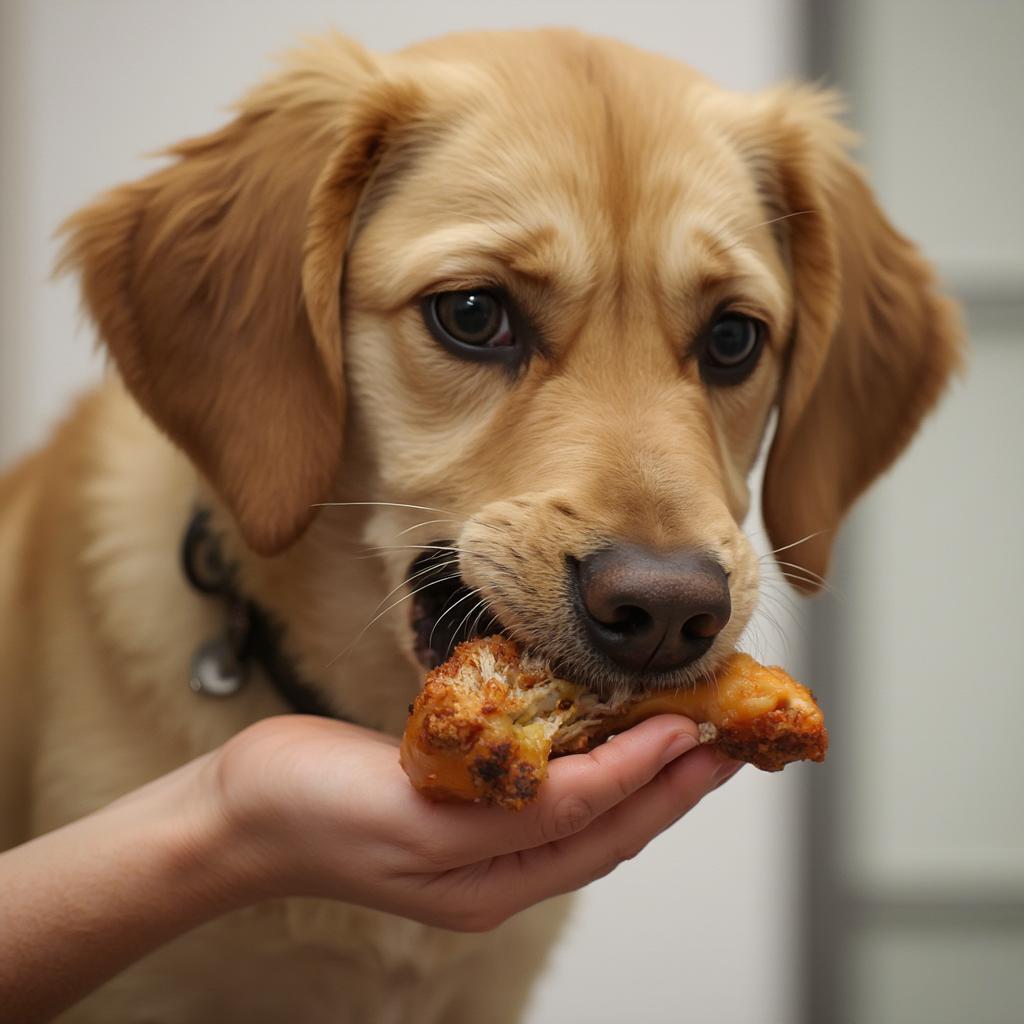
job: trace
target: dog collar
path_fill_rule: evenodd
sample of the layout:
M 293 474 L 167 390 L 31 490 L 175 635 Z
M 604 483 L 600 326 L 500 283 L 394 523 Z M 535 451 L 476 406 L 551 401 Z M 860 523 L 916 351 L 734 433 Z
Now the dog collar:
M 226 607 L 226 624 L 222 633 L 200 644 L 191 658 L 189 686 L 198 695 L 220 698 L 234 696 L 247 684 L 250 665 L 256 664 L 274 689 L 293 712 L 351 721 L 328 705 L 313 686 L 301 677 L 282 649 L 283 628 L 258 604 L 240 593 L 236 585 L 236 567 L 225 561 L 219 537 L 210 527 L 210 510 L 199 508 L 192 514 L 181 544 L 181 565 L 186 579 L 195 590 L 209 598 L 219 598 Z

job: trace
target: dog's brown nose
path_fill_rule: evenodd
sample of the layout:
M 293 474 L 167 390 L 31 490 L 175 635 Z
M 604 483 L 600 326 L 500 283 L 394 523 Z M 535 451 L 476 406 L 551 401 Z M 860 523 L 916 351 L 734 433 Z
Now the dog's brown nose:
M 620 544 L 600 551 L 574 564 L 582 618 L 592 644 L 618 664 L 635 673 L 672 671 L 697 660 L 711 645 L 714 638 L 730 619 L 731 605 L 727 575 L 719 563 L 707 555 L 690 549 L 661 554 L 636 545 Z

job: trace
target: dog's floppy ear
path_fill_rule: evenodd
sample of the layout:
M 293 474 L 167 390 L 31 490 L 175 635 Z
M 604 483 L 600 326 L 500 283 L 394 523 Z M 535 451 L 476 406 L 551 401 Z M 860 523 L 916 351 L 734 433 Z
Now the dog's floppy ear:
M 298 56 L 287 70 L 246 97 L 236 118 L 223 129 L 172 148 L 170 164 L 142 181 L 116 189 L 69 219 L 62 229 L 67 238 L 61 266 L 79 271 L 86 304 L 129 389 L 153 420 L 186 452 L 229 506 L 249 546 L 263 554 L 277 553 L 300 536 L 315 512 L 310 506 L 326 497 L 340 460 L 344 418 L 339 291 L 347 228 L 362 186 L 379 157 L 389 133 L 417 102 L 415 88 L 384 80 L 364 51 L 336 36 L 327 45 Z
M 777 426 L 765 473 L 762 513 L 774 548 L 787 548 L 783 558 L 807 571 L 806 591 L 818 589 L 813 578 L 824 576 L 837 527 L 854 500 L 903 450 L 961 360 L 961 328 L 955 305 L 937 293 L 933 272 L 913 244 L 892 228 L 846 150 L 853 136 L 833 118 L 838 103 L 832 94 L 788 87 L 762 97 L 756 124 L 743 141 L 778 230 L 792 276 L 797 317 L 779 402 Z

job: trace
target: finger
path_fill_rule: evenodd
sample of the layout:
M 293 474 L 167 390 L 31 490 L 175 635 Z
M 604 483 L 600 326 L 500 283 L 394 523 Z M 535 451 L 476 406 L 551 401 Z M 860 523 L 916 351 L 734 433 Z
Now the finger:
M 430 807 L 433 829 L 444 828 L 445 846 L 452 856 L 451 866 L 462 865 L 564 839 L 587 828 L 594 821 L 651 781 L 664 766 L 699 744 L 696 724 L 680 715 L 661 715 L 639 724 L 588 753 L 554 759 L 537 800 L 518 813 L 475 805 Z
M 660 833 L 689 811 L 707 794 L 723 781 L 723 760 L 714 750 L 702 749 L 671 763 L 637 793 L 600 817 L 587 829 L 562 840 L 495 860 L 482 886 L 486 886 L 505 914 L 509 914 L 546 898 L 577 889 L 608 873 L 625 860 L 632 858 Z M 730 766 L 724 768 L 727 774 L 733 772 Z
M 539 800 L 526 812 L 523 823 L 532 831 L 532 847 L 564 839 L 587 828 L 597 819 L 650 783 L 664 767 L 699 745 L 698 728 L 693 722 L 681 716 L 663 715 L 630 729 L 586 754 L 559 759 L 551 764 L 549 778 Z

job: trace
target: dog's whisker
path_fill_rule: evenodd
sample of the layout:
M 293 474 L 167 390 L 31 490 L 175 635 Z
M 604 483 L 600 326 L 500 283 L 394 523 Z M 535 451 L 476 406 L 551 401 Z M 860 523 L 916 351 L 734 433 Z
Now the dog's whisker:
M 406 528 L 399 532 L 395 537 L 400 537 L 426 526 L 444 523 L 457 523 L 461 521 L 451 518 L 443 518 L 441 519 L 434 519 L 421 522 Z
M 819 578 L 809 577 L 790 572 L 780 571 L 780 575 L 784 578 L 796 583 L 809 584 L 820 589 L 831 597 L 839 598 L 840 596 L 831 585 Z
M 788 647 L 790 633 L 778 620 L 774 614 L 775 609 L 786 617 L 790 626 L 795 627 L 806 639 L 808 635 L 806 626 L 799 607 L 783 587 L 776 590 L 763 590 L 755 617 L 761 617 L 773 625 L 785 647 Z
M 737 643 L 737 649 L 741 650 L 746 646 L 754 658 L 762 663 L 766 660 L 764 656 L 767 646 L 763 631 L 759 622 L 752 618 L 747 624 Z
M 425 521 L 409 527 L 399 532 L 395 537 L 400 537 L 422 527 L 433 524 L 448 523 L 460 524 L 460 530 L 464 528 L 470 521 L 469 519 L 444 518 Z M 499 533 L 504 532 L 495 524 L 480 520 L 473 520 L 474 525 L 487 528 Z
M 382 557 L 390 552 L 411 550 L 444 552 L 462 554 L 474 554 L 468 550 L 454 546 L 440 545 L 379 545 L 366 550 L 363 555 L 350 556 L 354 559 L 365 559 Z
M 784 581 L 784 577 L 764 578 L 761 582 L 761 596 L 780 602 L 785 605 L 786 609 L 790 615 L 797 619 L 801 618 L 802 612 L 800 602 L 794 595 L 791 588 Z
M 479 596 L 479 591 L 475 588 L 471 588 L 468 593 L 461 597 L 452 604 L 445 606 L 437 617 L 435 621 L 428 637 L 427 646 L 430 647 L 432 643 L 434 634 L 441 621 L 457 607 L 465 601 Z
M 764 626 L 769 624 L 773 625 L 766 616 L 756 619 L 751 619 L 740 638 L 738 646 L 744 643 L 748 638 L 753 642 L 755 633 L 760 642 L 760 649 L 754 651 L 754 656 L 761 662 L 765 662 L 768 648 L 768 639 Z M 750 647 L 756 646 L 751 642 Z
M 758 561 L 760 562 L 785 551 L 798 546 L 824 534 L 831 532 L 829 528 L 825 528 L 811 533 L 795 541 L 767 552 L 759 557 Z
M 508 535 L 508 530 L 501 527 L 497 524 L 489 522 L 485 520 L 470 517 L 464 520 L 464 526 L 470 523 L 475 526 L 485 527 L 503 535 Z
M 727 252 L 743 242 L 748 235 L 761 228 L 785 221 L 789 219 L 819 212 L 812 209 L 804 209 L 781 215 L 755 224 L 743 229 L 733 241 L 725 245 L 716 244 L 715 249 L 721 253 Z
M 399 508 L 437 513 L 451 518 L 431 520 L 408 528 L 397 535 L 400 536 L 417 528 L 431 523 L 452 522 L 461 522 L 464 526 L 471 518 L 453 511 L 429 506 L 394 502 L 376 501 L 363 501 L 359 502 L 325 502 L 315 503 L 309 507 L 316 508 L 382 507 L 389 508 Z M 476 521 L 476 525 L 483 526 L 501 532 L 497 525 L 483 521 Z
M 825 577 L 801 565 L 776 559 L 777 565 L 791 569 L 796 570 L 810 578 L 814 579 L 824 585 L 826 582 Z
M 791 587 L 785 582 L 786 578 L 781 572 L 779 574 L 770 578 L 762 578 L 761 583 L 761 595 L 766 598 L 771 597 L 772 600 L 783 603 L 790 614 L 796 618 L 800 618 L 802 614 L 800 601 L 794 594 Z
M 453 646 L 463 627 L 478 608 L 485 608 L 488 600 L 483 596 L 476 604 L 472 606 L 460 622 L 449 641 L 446 657 L 450 657 Z
M 795 217 L 817 213 L 818 211 L 811 209 L 804 209 L 802 210 L 794 211 L 758 223 L 746 229 L 744 234 L 748 234 L 753 231 L 763 227 L 769 226 Z
M 320 502 L 312 504 L 311 508 L 372 507 L 382 507 L 401 508 L 431 512 L 452 516 L 456 516 L 459 514 L 450 510 L 427 506 L 403 503 L 382 501 L 358 501 L 356 502 Z
M 437 542 L 421 544 L 392 544 L 384 543 L 366 546 L 362 550 L 362 554 L 353 557 L 358 559 L 379 558 L 391 551 L 435 551 L 441 554 L 453 554 L 457 558 L 459 554 L 473 554 L 468 549 L 454 544 L 446 544 Z M 414 530 L 432 523 L 457 522 L 450 519 L 435 519 L 416 524 L 401 531 L 395 537 L 399 537 Z M 435 563 L 427 569 L 438 567 Z
M 427 574 L 438 571 L 442 571 L 458 564 L 458 559 L 454 558 L 435 564 L 431 564 L 411 574 L 402 580 L 398 585 L 393 588 L 382 598 L 373 611 L 376 612 L 386 601 L 403 587 L 409 584 L 414 580 Z
M 762 608 L 760 612 L 762 619 L 773 627 L 783 650 L 787 650 L 789 646 L 789 635 L 781 623 L 772 611 L 766 608 Z
M 759 556 L 757 560 L 760 565 L 775 566 L 778 575 L 789 580 L 819 587 L 828 594 L 838 596 L 830 583 L 821 575 L 799 564 L 786 561 L 778 558 L 778 554 L 801 543 L 827 532 L 826 530 L 821 530 L 790 544 Z M 772 577 L 767 575 L 762 578 L 763 583 Z
M 368 552 L 383 552 L 409 550 L 438 551 L 445 552 L 458 552 L 471 553 L 467 550 L 455 545 L 436 544 L 388 544 L 374 545 L 366 549 Z
M 424 573 L 437 571 L 443 568 L 449 568 L 456 563 L 452 562 L 445 566 L 432 566 L 427 569 L 412 575 L 390 591 L 377 605 L 371 614 L 375 614 L 391 597 L 405 586 L 410 584 L 417 577 L 422 577 Z M 432 579 L 417 590 L 413 591 L 414 594 L 426 589 L 430 586 L 460 578 L 460 574 L 457 570 L 455 573 L 435 579 Z
M 326 668 L 332 667 L 338 659 L 348 654 L 360 641 L 374 624 L 379 621 L 382 617 L 419 593 L 441 581 L 431 581 L 411 591 L 392 603 L 375 615 L 371 619 L 360 631 L 351 643 L 328 662 Z
M 474 622 L 470 629 L 470 634 L 475 634 L 479 627 L 484 615 L 488 613 L 490 609 L 488 602 L 482 602 L 480 609 Z

